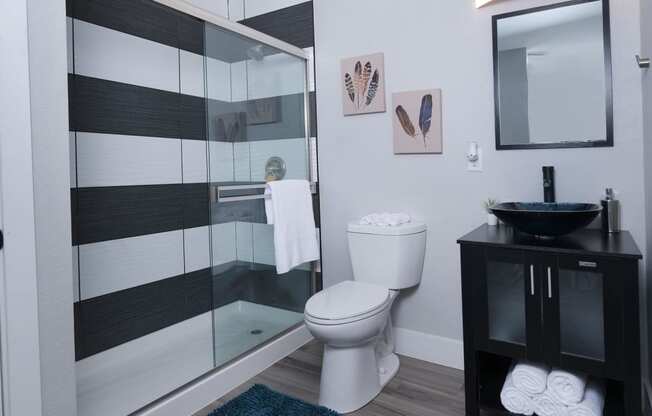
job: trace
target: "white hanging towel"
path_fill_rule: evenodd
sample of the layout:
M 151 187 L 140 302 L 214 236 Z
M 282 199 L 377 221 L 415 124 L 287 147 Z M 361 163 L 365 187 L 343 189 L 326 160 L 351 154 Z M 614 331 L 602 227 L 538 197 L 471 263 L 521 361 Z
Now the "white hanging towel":
M 573 373 L 559 369 L 553 369 L 550 373 L 547 381 L 548 389 L 552 391 L 565 405 L 573 405 L 579 403 L 583 398 L 587 381 L 587 377 L 585 374 L 577 373 Z
M 605 402 L 605 391 L 604 384 L 599 381 L 593 379 L 588 382 L 583 399 L 580 403 L 569 407 L 568 416 L 602 416 Z
M 310 187 L 307 180 L 280 180 L 268 182 L 265 191 L 265 208 L 268 224 L 274 224 L 274 238 L 276 269 L 278 274 L 282 274 L 301 264 L 319 259 L 319 250 L 312 206 Z
M 539 364 L 526 361 L 519 361 L 514 367 L 512 371 L 512 375 L 514 386 L 519 389 L 532 396 L 544 392 L 546 388 L 548 376 L 550 372 L 550 368 L 544 365 Z

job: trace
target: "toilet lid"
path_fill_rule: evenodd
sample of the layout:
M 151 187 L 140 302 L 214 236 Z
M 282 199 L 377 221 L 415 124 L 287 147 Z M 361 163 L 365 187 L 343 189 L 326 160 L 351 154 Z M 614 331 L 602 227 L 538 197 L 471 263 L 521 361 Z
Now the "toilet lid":
M 328 320 L 339 320 L 354 317 L 368 313 L 385 305 L 389 298 L 389 290 L 383 287 L 367 283 L 352 281 L 346 281 L 328 288 L 312 296 L 308 301 L 305 308 L 306 314 L 316 318 Z

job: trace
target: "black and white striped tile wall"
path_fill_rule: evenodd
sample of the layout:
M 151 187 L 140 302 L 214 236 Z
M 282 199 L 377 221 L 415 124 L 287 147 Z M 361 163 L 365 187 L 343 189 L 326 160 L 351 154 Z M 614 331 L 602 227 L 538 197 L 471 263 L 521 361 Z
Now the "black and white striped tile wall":
M 306 272 L 300 270 L 283 279 L 271 279 L 273 260 L 272 229 L 265 224 L 262 200 L 226 204 L 210 209 L 209 184 L 219 182 L 254 182 L 264 180 L 264 163 L 271 156 L 282 156 L 288 165 L 288 177 L 305 177 L 308 168 L 316 178 L 316 166 L 306 166 L 303 118 L 284 117 L 279 123 L 247 126 L 247 142 L 223 136 L 212 120 L 218 114 L 245 112 L 247 104 L 257 100 L 276 100 L 281 115 L 303 111 L 302 84 L 296 82 L 302 66 L 289 64 L 283 55 L 271 56 L 262 69 L 235 48 L 210 48 L 221 40 L 204 34 L 204 22 L 148 0 L 68 0 L 69 83 L 73 237 L 77 360 L 82 360 L 239 299 L 300 311 L 311 286 Z M 245 24 L 305 49 L 311 57 L 314 51 L 312 2 L 253 0 L 222 0 L 224 11 Z M 314 76 L 309 83 L 311 109 L 315 109 Z M 211 268 L 211 258 L 220 271 L 218 280 Z M 312 120 L 313 144 L 317 124 Z

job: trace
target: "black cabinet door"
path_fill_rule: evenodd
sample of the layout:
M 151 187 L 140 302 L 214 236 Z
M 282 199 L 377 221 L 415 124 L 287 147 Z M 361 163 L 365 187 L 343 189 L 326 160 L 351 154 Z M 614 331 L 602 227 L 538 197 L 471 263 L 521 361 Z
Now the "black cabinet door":
M 623 352 L 623 276 L 618 275 L 623 269 L 618 265 L 618 261 L 607 258 L 587 257 L 571 255 L 551 255 L 545 257 L 543 264 L 543 297 L 545 352 L 545 361 L 552 365 L 604 377 L 617 377 L 620 372 Z
M 516 358 L 527 358 L 531 360 L 541 360 L 543 352 L 542 336 L 541 295 L 542 285 L 540 275 L 541 259 L 534 255 L 518 250 L 486 248 L 481 266 L 481 275 L 476 281 L 477 306 L 476 311 L 476 336 L 479 346 L 487 351 Z

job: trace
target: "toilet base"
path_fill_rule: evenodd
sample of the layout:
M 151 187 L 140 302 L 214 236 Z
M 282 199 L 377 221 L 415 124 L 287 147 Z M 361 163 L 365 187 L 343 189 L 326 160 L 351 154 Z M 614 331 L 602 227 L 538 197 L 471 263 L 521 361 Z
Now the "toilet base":
M 395 376 L 398 371 L 400 364 L 399 358 L 396 354 L 392 353 L 384 357 L 379 360 L 378 364 L 380 381 L 381 387 L 383 387 Z
M 341 413 L 349 413 L 359 409 L 367 404 L 377 396 L 385 385 L 392 379 L 397 372 L 400 364 L 397 354 L 392 353 L 377 359 L 375 348 L 376 342 L 370 342 L 360 346 L 341 348 L 325 345 L 322 369 L 319 404 Z

